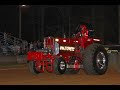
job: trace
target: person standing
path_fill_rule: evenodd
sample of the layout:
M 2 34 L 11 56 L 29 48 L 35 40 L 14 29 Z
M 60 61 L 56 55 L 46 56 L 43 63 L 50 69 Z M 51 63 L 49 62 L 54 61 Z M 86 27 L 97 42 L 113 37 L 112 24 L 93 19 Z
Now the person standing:
M 33 43 L 31 41 L 29 49 L 32 50 L 33 48 Z
M 5 31 L 3 35 L 5 36 L 3 36 L 4 38 L 4 45 L 6 45 L 7 41 L 6 43 L 7 39 L 7 35 Z
M 34 40 L 33 45 L 34 50 L 37 50 L 37 42 L 35 41 Z
M 38 39 L 37 44 L 37 48 L 40 49 L 41 47 L 41 43 Z

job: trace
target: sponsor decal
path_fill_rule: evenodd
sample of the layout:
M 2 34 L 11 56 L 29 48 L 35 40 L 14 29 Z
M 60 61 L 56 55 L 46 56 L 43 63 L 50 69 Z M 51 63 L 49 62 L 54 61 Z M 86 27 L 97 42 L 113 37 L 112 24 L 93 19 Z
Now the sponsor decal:
M 67 46 L 60 46 L 60 50 L 70 51 L 74 51 L 75 49 L 75 47 Z

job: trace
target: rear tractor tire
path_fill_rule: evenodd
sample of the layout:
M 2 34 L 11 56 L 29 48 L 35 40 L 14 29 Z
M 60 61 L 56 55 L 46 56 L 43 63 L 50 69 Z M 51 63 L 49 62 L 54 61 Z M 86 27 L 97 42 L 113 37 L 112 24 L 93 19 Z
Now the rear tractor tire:
M 116 69 L 119 74 L 120 72 L 120 52 L 119 52 L 116 57 L 117 57 L 116 62 Z
M 84 70 L 87 74 L 96 75 L 101 75 L 105 74 L 106 70 L 107 72 L 108 64 L 108 59 L 107 52 L 103 46 L 100 44 L 94 43 L 92 44 L 86 48 L 83 56 L 83 66 Z

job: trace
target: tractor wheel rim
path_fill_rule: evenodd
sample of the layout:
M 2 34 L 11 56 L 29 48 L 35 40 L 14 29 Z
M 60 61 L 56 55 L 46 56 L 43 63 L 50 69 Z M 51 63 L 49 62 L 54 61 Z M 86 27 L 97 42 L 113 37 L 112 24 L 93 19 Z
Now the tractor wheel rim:
M 60 69 L 63 70 L 65 69 L 65 63 L 66 62 L 62 61 L 60 63 Z
M 99 52 L 97 55 L 97 59 L 96 57 L 97 61 L 97 65 L 99 69 L 104 69 L 104 68 L 106 64 L 105 65 L 106 59 L 105 54 L 103 52 Z

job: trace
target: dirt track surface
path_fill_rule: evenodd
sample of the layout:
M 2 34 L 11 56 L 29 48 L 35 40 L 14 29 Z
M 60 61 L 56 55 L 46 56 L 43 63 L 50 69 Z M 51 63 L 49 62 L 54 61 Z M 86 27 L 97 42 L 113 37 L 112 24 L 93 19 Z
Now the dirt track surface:
M 80 70 L 80 73 L 72 75 L 65 74 L 63 75 L 57 75 L 53 73 L 47 73 L 47 72 L 36 75 L 34 75 L 31 73 L 29 71 L 26 65 L 25 64 L 21 64 L 21 65 L 3 66 L 0 66 L 0 85 L 120 85 L 120 73 L 119 73 L 113 69 L 108 69 L 107 73 L 104 75 L 99 76 L 97 75 L 90 75 L 84 74 L 86 73 L 82 70 Z

